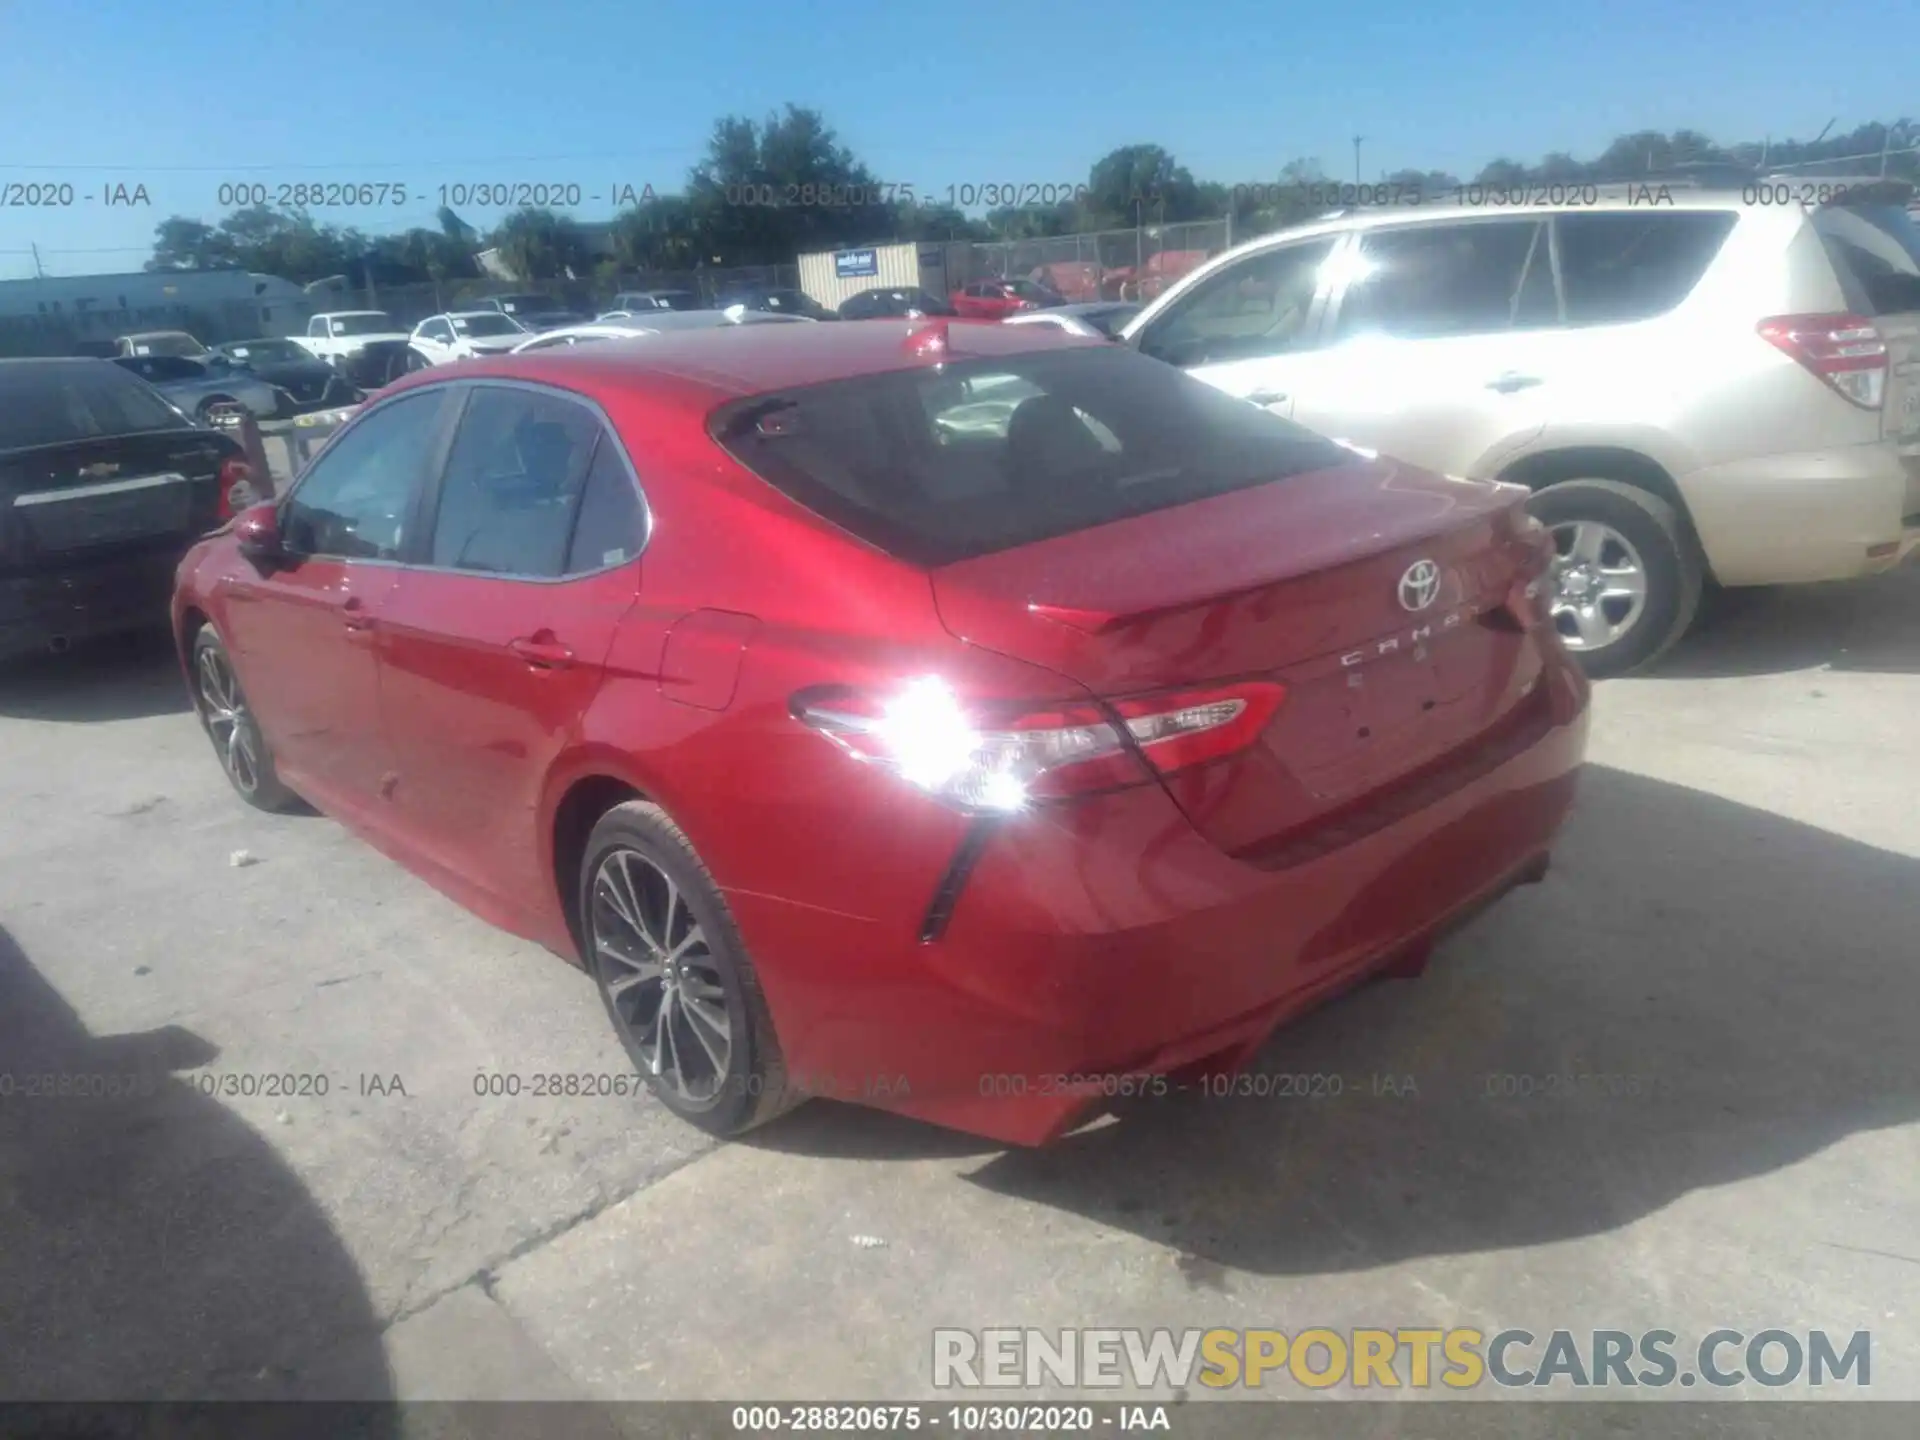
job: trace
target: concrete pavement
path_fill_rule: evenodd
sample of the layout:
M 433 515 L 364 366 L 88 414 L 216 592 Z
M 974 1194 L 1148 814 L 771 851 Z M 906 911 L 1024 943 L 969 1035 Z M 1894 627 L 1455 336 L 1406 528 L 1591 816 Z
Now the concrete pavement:
M 1872 1330 L 1874 1396 L 1920 1398 L 1920 818 L 1920 569 L 1868 584 L 1745 597 L 1650 677 L 1600 686 L 1590 773 L 1552 873 L 1448 941 L 1424 978 L 1373 985 L 1283 1032 L 1258 1062 L 1262 1074 L 1340 1077 L 1339 1094 L 1142 1102 L 1044 1152 L 1015 1152 L 820 1101 L 739 1144 L 717 1148 L 646 1100 L 482 1097 L 486 1076 L 626 1070 L 585 977 L 473 919 L 319 816 L 259 816 L 228 794 L 163 652 L 125 644 L 0 678 L 0 1069 L 163 1076 L 150 1094 L 0 1102 L 0 1293 L 21 1300 L 0 1357 L 0 1396 L 311 1395 L 429 1398 L 930 1398 L 933 1325 L 1597 1328 Z M 264 1074 L 303 1094 L 258 1094 Z

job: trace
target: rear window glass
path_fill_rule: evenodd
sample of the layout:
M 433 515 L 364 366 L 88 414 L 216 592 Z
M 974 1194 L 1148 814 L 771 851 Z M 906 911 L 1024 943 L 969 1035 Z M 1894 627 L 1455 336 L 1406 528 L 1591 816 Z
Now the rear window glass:
M 1920 228 L 1905 208 L 1892 204 L 1828 206 L 1815 212 L 1812 222 L 1847 291 L 1850 304 L 1873 315 L 1920 311 Z
M 110 361 L 78 363 L 0 363 L 0 451 L 85 439 L 191 427 L 191 422 L 143 383 Z
M 1558 215 L 1554 220 L 1565 300 L 1566 322 L 1573 325 L 1626 323 L 1658 316 L 1680 304 L 1698 283 L 1735 224 L 1733 212 L 1704 210 L 1655 213 L 1595 212 Z
M 1079 349 L 956 363 L 823 384 L 733 403 L 714 416 L 714 435 L 742 462 L 801 503 L 862 539 L 914 564 L 945 564 L 1351 461 L 1349 452 L 1287 421 L 1129 350 Z

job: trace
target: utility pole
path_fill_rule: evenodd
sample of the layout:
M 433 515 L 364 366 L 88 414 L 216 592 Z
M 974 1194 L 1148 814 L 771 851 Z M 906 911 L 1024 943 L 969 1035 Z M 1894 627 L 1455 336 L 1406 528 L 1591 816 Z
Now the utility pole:
M 1357 134 L 1353 139 L 1355 163 L 1355 177 L 1356 185 L 1362 183 L 1361 162 L 1361 149 L 1363 142 L 1367 137 Z

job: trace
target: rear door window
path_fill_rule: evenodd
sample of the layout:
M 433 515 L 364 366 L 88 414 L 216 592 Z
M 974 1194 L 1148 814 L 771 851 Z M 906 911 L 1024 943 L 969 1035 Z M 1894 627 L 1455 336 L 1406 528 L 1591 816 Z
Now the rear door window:
M 192 428 L 189 419 L 122 367 L 110 361 L 35 363 L 35 361 L 0 362 L 0 451 L 82 440 L 155 431 Z
M 1736 217 L 1731 211 L 1688 210 L 1684 211 L 1562 213 L 1554 221 L 1568 325 L 1618 324 L 1648 319 L 1673 309 L 1694 289 L 1733 228 Z
M 586 574 L 630 561 L 639 554 L 645 531 L 644 510 L 633 478 L 622 459 L 619 444 L 610 433 L 603 433 L 594 450 L 575 519 L 565 567 L 567 575 Z
M 550 393 L 513 387 L 476 387 L 464 413 L 441 481 L 431 539 L 430 564 L 451 569 L 532 578 L 557 578 L 565 569 L 574 512 L 602 428 L 596 415 L 584 405 Z
M 1920 311 L 1920 229 L 1911 213 L 1899 205 L 1831 205 L 1815 212 L 1811 221 L 1837 271 L 1851 307 L 1869 316 Z
M 1487 333 L 1556 323 L 1557 318 L 1545 224 L 1536 219 L 1382 228 L 1362 233 L 1354 274 L 1339 305 L 1336 338 L 1375 333 L 1404 338 L 1436 338 Z
M 734 402 L 713 417 L 714 435 L 743 463 L 795 499 L 859 538 L 914 564 L 939 565 L 1351 461 L 1349 451 L 1128 348 L 1088 348 L 1034 353 L 873 375 Z

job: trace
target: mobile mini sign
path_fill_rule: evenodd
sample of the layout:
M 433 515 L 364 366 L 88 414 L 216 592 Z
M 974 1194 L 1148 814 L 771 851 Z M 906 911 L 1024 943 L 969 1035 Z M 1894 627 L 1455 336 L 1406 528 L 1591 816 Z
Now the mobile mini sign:
M 836 278 L 876 277 L 878 273 L 877 251 L 874 247 L 837 252 L 833 255 Z

